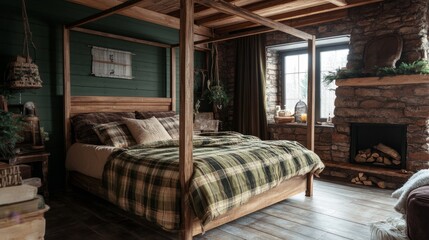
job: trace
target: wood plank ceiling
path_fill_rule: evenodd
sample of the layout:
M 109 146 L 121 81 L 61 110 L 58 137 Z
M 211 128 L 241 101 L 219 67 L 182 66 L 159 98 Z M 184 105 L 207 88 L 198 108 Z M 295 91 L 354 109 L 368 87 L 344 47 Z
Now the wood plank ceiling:
M 222 1 L 237 6 L 266 18 L 283 23 L 292 27 L 300 27 L 332 21 L 341 19 L 347 17 L 347 9 L 384 1 L 382 0 L 224 0 Z M 226 39 L 230 36 L 245 35 L 248 33 L 271 31 L 269 29 L 254 23 L 235 15 L 230 15 L 220 12 L 213 8 L 209 8 L 197 2 L 204 2 L 196 0 L 195 11 L 195 40 L 202 40 L 216 37 L 216 39 Z M 119 13 L 119 14 L 173 28 L 179 29 L 180 4 L 178 0 L 142 0 L 139 4 Z M 68 0 L 71 2 L 102 10 L 110 8 L 127 1 L 128 0 Z M 215 0 L 212 2 L 217 2 L 221 0 Z

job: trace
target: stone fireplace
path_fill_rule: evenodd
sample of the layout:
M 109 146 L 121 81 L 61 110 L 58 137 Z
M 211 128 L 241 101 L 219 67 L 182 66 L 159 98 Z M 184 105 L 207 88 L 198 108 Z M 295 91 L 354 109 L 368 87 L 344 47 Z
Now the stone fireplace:
M 352 140 L 352 128 L 353 124 L 381 124 L 379 128 L 367 129 L 363 135 L 368 135 L 375 134 L 372 139 L 368 139 L 369 143 L 360 143 L 368 148 L 382 141 L 399 152 L 402 152 L 401 161 L 401 167 L 405 168 L 410 171 L 414 171 L 429 167 L 429 77 L 420 75 L 410 75 L 406 76 L 388 77 L 384 79 L 372 78 L 376 82 L 371 81 L 367 81 L 371 86 L 362 84 L 362 79 L 349 79 L 345 81 L 337 81 L 336 99 L 335 103 L 334 132 L 332 138 L 332 162 L 348 162 L 356 152 L 352 153 L 351 150 L 356 151 L 355 146 L 351 146 Z M 389 125 L 395 126 L 399 129 L 397 133 L 393 133 L 394 130 L 381 131 L 381 126 L 386 127 Z M 405 132 L 401 133 L 400 126 L 402 126 Z M 406 137 L 403 141 L 397 139 L 402 137 Z M 403 144 L 404 140 L 406 144 L 404 148 Z
M 367 166 L 381 167 L 395 169 L 406 169 L 407 131 L 407 124 L 390 124 L 368 123 L 351 123 L 351 131 L 350 135 L 351 139 L 350 148 L 350 163 L 366 165 Z

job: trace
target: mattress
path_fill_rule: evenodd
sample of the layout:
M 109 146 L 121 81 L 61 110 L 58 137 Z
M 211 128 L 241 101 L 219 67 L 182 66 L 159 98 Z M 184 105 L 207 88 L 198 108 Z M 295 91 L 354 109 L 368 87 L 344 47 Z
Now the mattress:
M 85 175 L 99 179 L 101 179 L 105 163 L 106 163 L 108 158 L 111 153 L 119 148 L 108 146 L 94 145 L 78 143 L 74 143 L 69 149 L 67 153 L 66 160 L 66 169 L 70 171 L 76 171 Z

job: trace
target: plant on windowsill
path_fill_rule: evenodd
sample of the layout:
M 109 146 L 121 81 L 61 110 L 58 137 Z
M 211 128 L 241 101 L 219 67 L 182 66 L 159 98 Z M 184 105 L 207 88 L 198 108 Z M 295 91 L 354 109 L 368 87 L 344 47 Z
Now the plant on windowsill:
M 323 81 L 327 84 L 329 84 L 338 79 L 358 78 L 369 77 L 379 77 L 381 78 L 387 76 L 405 75 L 420 74 L 429 74 L 429 63 L 425 60 L 420 60 L 410 63 L 406 63 L 402 62 L 399 66 L 395 68 L 391 67 L 375 68 L 374 74 L 367 73 L 363 73 L 363 72 L 359 70 L 348 69 L 342 68 L 344 69 L 338 69 L 334 72 L 329 72 L 325 77 Z
M 10 112 L 6 112 L 0 109 L 0 157 L 5 159 L 9 159 L 15 156 L 15 152 L 14 151 L 16 143 L 17 143 L 23 140 L 22 136 L 19 135 L 25 127 L 25 123 L 22 118 Z

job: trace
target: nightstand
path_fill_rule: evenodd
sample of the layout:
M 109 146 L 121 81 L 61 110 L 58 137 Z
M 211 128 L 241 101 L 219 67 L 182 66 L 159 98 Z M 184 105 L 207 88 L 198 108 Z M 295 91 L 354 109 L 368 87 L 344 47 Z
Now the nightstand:
M 32 152 L 21 154 L 16 155 L 15 157 L 11 158 L 8 160 L 2 159 L 1 161 L 8 163 L 10 165 L 27 164 L 32 165 L 33 171 L 38 170 L 40 174 L 33 174 L 41 177 L 43 194 L 46 200 L 49 196 L 48 185 L 48 162 L 50 154 L 50 153 L 42 151 L 37 151 L 39 152 Z M 38 165 L 39 166 L 34 166 L 34 165 Z

